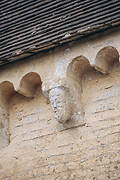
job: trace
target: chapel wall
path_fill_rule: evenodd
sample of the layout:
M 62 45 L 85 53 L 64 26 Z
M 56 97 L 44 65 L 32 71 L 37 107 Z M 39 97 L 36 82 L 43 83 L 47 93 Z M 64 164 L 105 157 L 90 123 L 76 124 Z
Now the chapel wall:
M 96 55 L 99 51 L 101 49 L 107 46 L 113 46 L 120 53 L 119 40 L 120 33 L 116 32 L 104 37 L 99 36 L 98 39 L 89 39 L 84 42 L 77 42 L 51 51 L 45 55 L 38 55 L 29 59 L 29 61 L 20 62 L 1 68 L 0 77 L 1 83 L 6 81 L 12 83 L 14 88 L 9 94 L 9 98 L 7 102 L 7 111 L 9 115 L 9 119 L 8 122 L 10 141 L 8 145 L 0 150 L 0 179 L 21 180 L 31 179 L 52 180 L 57 180 L 66 179 L 70 180 L 79 179 L 97 180 L 118 179 L 120 178 L 119 172 L 120 166 L 120 133 L 119 128 L 120 124 L 119 120 L 120 116 L 120 67 L 119 62 L 112 67 L 109 73 L 103 73 L 90 64 L 94 64 Z M 56 121 L 49 97 L 49 91 L 55 88 L 61 88 L 71 92 L 74 90 L 79 94 L 80 92 L 80 99 L 74 98 L 75 102 L 71 105 L 78 108 L 82 106 L 83 114 L 81 113 L 81 109 L 73 121 L 69 119 L 65 124 Z M 69 66 L 78 56 L 80 59 L 82 54 L 82 58 L 87 58 L 89 63 L 87 67 L 89 70 L 88 72 L 84 71 L 80 79 L 73 74 L 73 76 L 68 77 L 67 71 Z M 35 84 L 30 83 L 35 74 L 23 82 L 27 82 L 21 90 L 21 81 L 31 72 L 37 73 L 37 78 L 39 75 L 41 81 L 37 80 Z M 81 114 L 84 119 L 77 119 Z M 73 82 L 72 86 L 70 88 L 71 82 Z M 75 85 L 78 89 L 74 88 L 74 84 Z M 80 63 L 79 67 L 82 68 Z

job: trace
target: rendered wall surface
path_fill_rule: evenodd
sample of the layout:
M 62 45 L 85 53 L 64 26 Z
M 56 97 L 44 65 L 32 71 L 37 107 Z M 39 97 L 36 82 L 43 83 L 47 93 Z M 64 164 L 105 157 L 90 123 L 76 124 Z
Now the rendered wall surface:
M 97 53 L 103 48 L 107 46 L 113 46 L 120 54 L 120 33 L 116 31 L 108 34 L 102 34 L 98 36 L 64 46 L 56 49 L 45 54 L 29 58 L 29 60 L 19 62 L 0 68 L 1 96 L 2 100 L 0 106 L 10 115 L 6 117 L 6 112 L 0 111 L 3 117 L 8 119 L 8 132 L 9 142 L 3 143 L 0 152 L 0 179 L 5 180 L 28 180 L 28 179 L 43 180 L 116 180 L 120 179 L 120 67 L 119 62 L 111 66 L 109 73 L 100 72 L 94 65 Z M 82 56 L 80 62 L 84 63 L 71 66 L 74 59 Z M 4 131 L 2 125 L 6 127 L 6 123 L 1 122 L 1 135 Z M 66 121 L 61 123 L 61 119 L 55 116 L 57 111 L 57 115 Z M 88 58 L 90 64 L 86 63 Z M 79 61 L 76 59 L 75 63 Z M 85 60 L 86 64 L 84 65 Z

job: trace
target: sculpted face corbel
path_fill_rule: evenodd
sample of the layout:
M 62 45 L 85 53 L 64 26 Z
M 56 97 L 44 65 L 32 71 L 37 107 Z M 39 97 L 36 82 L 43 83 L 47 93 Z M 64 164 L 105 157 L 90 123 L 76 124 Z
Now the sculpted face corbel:
M 57 86 L 59 87 L 56 87 L 52 89 L 49 90 L 49 98 L 51 106 L 53 110 L 55 119 L 60 123 L 64 123 L 71 119 L 72 111 L 71 103 L 71 99 L 70 95 L 69 90 L 67 87 L 61 86 Z
M 43 93 L 47 98 L 49 101 L 51 106 L 54 113 L 54 116 L 56 120 L 60 123 L 65 123 L 69 120 L 70 120 L 72 113 L 71 98 L 70 96 L 69 89 L 63 85 L 59 85 L 55 84 L 57 85 L 53 87 L 46 90 L 47 89 L 43 88 L 42 87 Z

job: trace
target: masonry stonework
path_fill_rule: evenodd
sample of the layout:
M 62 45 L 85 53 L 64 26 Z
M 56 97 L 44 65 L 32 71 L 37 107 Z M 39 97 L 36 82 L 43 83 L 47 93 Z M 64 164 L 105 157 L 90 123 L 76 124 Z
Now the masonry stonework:
M 120 68 L 119 59 L 120 47 L 119 45 L 120 33 L 116 31 L 104 34 L 72 43 L 59 47 L 44 54 L 34 56 L 29 58 L 29 61 L 23 61 L 8 65 L 2 68 L 0 72 L 0 79 L 1 85 L 0 87 L 2 100 L 0 104 L 0 140 L 2 139 L 0 146 L 0 180 L 26 180 L 28 179 L 43 180 L 115 180 L 120 179 L 120 103 Z

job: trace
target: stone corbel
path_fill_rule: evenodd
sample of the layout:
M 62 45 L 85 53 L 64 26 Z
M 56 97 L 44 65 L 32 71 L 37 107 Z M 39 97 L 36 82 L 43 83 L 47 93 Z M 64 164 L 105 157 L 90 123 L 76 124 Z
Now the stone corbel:
M 56 86 L 47 90 L 48 91 L 44 90 L 43 89 L 43 94 L 47 97 L 51 105 L 52 109 L 53 110 L 55 119 L 60 123 L 61 123 L 65 124 L 64 123 L 71 119 L 72 111 L 71 102 L 71 98 L 69 93 L 69 89 L 68 88 L 64 86 L 58 86 L 60 85 Z
M 55 119 L 60 123 L 64 123 L 69 120 L 71 119 L 72 111 L 71 102 L 71 98 L 69 93 L 69 89 L 63 86 L 60 86 L 56 87 L 52 89 L 49 90 L 49 98 L 51 106 L 53 110 Z

